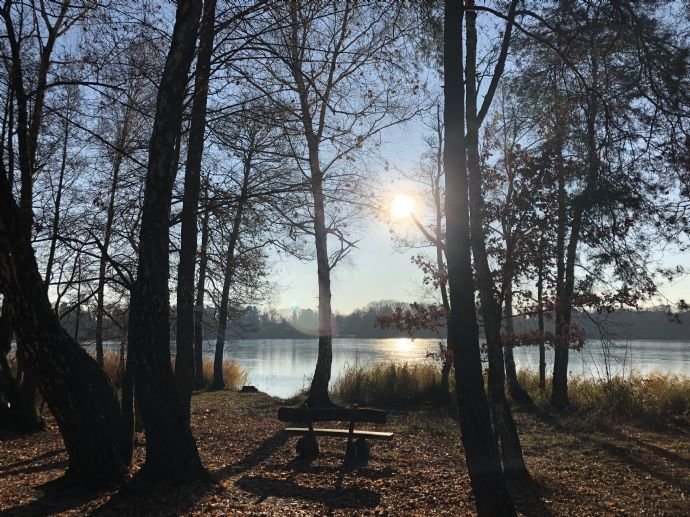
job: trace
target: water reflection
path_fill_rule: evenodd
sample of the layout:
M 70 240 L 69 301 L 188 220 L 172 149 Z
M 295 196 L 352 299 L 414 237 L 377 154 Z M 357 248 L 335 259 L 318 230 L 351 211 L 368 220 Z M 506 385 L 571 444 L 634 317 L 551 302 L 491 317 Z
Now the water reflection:
M 284 397 L 291 396 L 301 389 L 308 388 L 317 356 L 318 339 L 292 340 L 241 340 L 229 342 L 226 346 L 226 357 L 238 361 L 249 373 L 249 382 L 261 390 L 273 395 Z M 612 347 L 606 352 L 599 341 L 588 341 L 582 351 L 571 353 L 569 368 L 571 375 L 578 374 L 590 377 L 603 378 L 609 373 L 614 375 L 623 373 L 627 375 L 633 369 L 645 373 L 655 370 L 690 375 L 690 341 L 646 341 L 614 342 Z M 431 361 L 427 356 L 428 352 L 438 352 L 439 339 L 370 339 L 340 338 L 333 341 L 333 379 L 337 378 L 348 364 L 366 366 L 382 361 L 407 362 Z M 515 357 L 518 368 L 528 368 L 536 371 L 538 367 L 538 351 L 534 346 L 515 349 Z M 552 366 L 552 350 L 547 350 L 547 372 Z M 207 353 L 212 354 L 214 343 L 210 341 L 206 343 Z

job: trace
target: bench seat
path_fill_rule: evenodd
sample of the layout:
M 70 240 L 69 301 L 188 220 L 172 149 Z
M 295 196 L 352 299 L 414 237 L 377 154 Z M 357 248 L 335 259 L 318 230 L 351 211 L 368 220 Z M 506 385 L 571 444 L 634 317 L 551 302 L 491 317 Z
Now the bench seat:
M 393 433 L 389 432 L 364 431 L 358 430 L 353 430 L 352 434 L 354 438 L 365 438 L 391 441 L 393 438 Z M 348 437 L 351 432 L 347 429 L 323 429 L 314 428 L 312 433 L 316 436 Z M 284 432 L 290 435 L 306 435 L 310 433 L 309 428 L 295 427 L 289 427 L 284 429 Z

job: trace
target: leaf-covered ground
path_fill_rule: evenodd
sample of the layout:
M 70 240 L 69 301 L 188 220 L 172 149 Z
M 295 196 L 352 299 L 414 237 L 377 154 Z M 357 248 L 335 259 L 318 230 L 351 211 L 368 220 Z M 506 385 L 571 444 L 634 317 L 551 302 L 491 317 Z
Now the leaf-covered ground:
M 54 423 L 50 420 L 48 431 L 27 437 L 0 436 L 0 515 L 86 514 L 107 515 L 169 515 L 173 514 L 294 515 L 351 514 L 364 515 L 471 515 L 474 507 L 452 411 L 432 409 L 392 414 L 387 427 L 397 433 L 393 442 L 374 442 L 368 467 L 349 469 L 342 467 L 344 439 L 319 439 L 322 455 L 309 465 L 295 460 L 294 438 L 285 438 L 280 431 L 283 426 L 275 417 L 280 402 L 261 394 L 241 394 L 228 392 L 200 393 L 194 396 L 192 423 L 202 457 L 217 483 L 184 487 L 147 485 L 127 479 L 120 487 L 98 493 L 84 492 L 55 483 L 66 467 L 66 455 Z M 520 513 L 528 515 L 690 515 L 690 430 L 677 426 L 654 432 L 630 425 L 588 425 L 581 415 L 558 418 L 534 412 L 517 414 L 526 460 L 534 480 L 510 486 Z M 136 465 L 143 461 L 143 436 L 137 436 Z

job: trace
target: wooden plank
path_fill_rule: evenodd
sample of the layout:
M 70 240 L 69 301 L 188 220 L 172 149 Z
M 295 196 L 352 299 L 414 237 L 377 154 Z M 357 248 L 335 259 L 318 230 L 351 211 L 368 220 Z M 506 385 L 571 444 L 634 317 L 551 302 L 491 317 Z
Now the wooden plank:
M 349 408 L 309 408 L 309 420 L 313 422 L 333 421 L 352 422 L 363 422 L 385 424 L 387 420 L 386 414 L 383 410 L 371 409 Z M 299 406 L 297 407 L 281 407 L 278 411 L 278 420 L 286 422 L 305 422 L 307 421 L 304 407 Z
M 362 431 L 361 430 L 353 430 L 353 436 L 373 439 L 388 440 L 392 440 L 394 434 L 390 432 Z M 347 438 L 349 434 L 349 429 L 323 429 L 315 428 L 313 431 L 315 436 L 319 436 L 342 437 Z M 309 433 L 309 428 L 298 428 L 290 427 L 283 430 L 288 434 L 293 435 L 305 435 Z

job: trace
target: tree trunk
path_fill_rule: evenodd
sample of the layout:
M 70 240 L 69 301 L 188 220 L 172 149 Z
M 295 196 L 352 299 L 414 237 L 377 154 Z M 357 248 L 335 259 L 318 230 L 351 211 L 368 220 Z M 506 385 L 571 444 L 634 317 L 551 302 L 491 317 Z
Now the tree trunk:
M 545 346 L 544 339 L 545 335 L 544 328 L 543 299 L 543 263 L 540 258 L 539 261 L 537 288 L 537 300 L 538 322 L 539 346 L 539 388 L 541 392 L 545 391 L 546 379 L 545 381 L 546 369 Z M 544 256 L 540 253 L 540 257 Z
M 494 286 L 485 245 L 483 222 L 483 201 L 481 189 L 481 174 L 479 148 L 479 125 L 477 117 L 476 66 L 476 11 L 467 10 L 467 54 L 465 70 L 466 74 L 467 164 L 469 193 L 471 241 L 488 351 L 489 369 L 488 379 L 489 399 L 495 428 L 500 438 L 504 472 L 512 477 L 527 476 L 527 471 L 522 454 L 520 441 L 510 408 L 505 397 L 505 367 L 500 332 L 501 324 L 500 311 L 494 295 Z M 468 0 L 467 6 L 472 7 L 475 3 Z
M 474 298 L 466 166 L 466 152 L 463 97 L 464 91 L 462 72 L 462 22 L 464 10 L 460 2 L 446 0 L 444 16 L 444 54 L 445 138 L 444 157 L 446 180 L 446 210 L 447 258 L 451 311 L 448 320 L 448 342 L 453 344 L 456 386 L 459 402 L 460 430 L 473 493 L 479 515 L 515 515 L 514 505 L 506 486 L 491 425 L 487 400 L 484 390 Z
M 187 160 L 185 171 L 184 191 L 181 227 L 181 239 L 180 256 L 178 268 L 176 350 L 175 373 L 177 388 L 186 418 L 189 419 L 192 392 L 194 385 L 195 360 L 194 347 L 194 287 L 197 244 L 197 215 L 200 193 L 200 181 L 206 119 L 206 111 L 211 58 L 213 47 L 216 0 L 205 0 L 200 28 L 194 95 L 192 107 Z
M 196 302 L 194 310 L 194 343 L 195 365 L 195 388 L 204 388 L 203 363 L 203 327 L 205 284 L 207 265 L 208 260 L 207 255 L 209 236 L 209 211 L 207 206 L 202 224 L 202 232 L 200 254 L 199 272 L 196 290 Z M 208 201 L 208 195 L 205 200 Z
M 529 395 L 522 387 L 519 382 L 517 375 L 513 351 L 513 345 L 507 345 L 504 347 L 505 361 L 505 367 L 508 391 L 512 399 L 519 404 L 533 405 L 533 401 Z M 504 316 L 505 322 L 504 327 L 507 334 L 511 335 L 514 333 L 513 314 L 513 304 L 512 275 L 509 271 L 506 277 L 504 307 Z
M 130 464 L 132 459 L 134 442 L 135 423 L 134 412 L 134 374 L 133 355 L 131 351 L 131 347 L 127 346 L 126 362 L 121 387 L 121 410 L 123 418 L 123 435 L 124 447 L 123 456 L 126 463 Z
M 68 477 L 85 484 L 107 483 L 120 479 L 124 473 L 121 412 L 112 385 L 97 364 L 63 329 L 49 302 L 30 242 L 22 223 L 19 209 L 13 199 L 5 177 L 0 176 L 0 245 L 11 253 L 0 256 L 0 290 L 12 300 L 10 311 L 17 338 L 17 359 L 35 382 L 53 414 L 60 429 L 69 457 Z
M 59 233 L 59 227 L 61 211 L 61 205 L 64 183 L 64 179 L 67 163 L 67 157 L 69 134 L 69 122 L 65 120 L 63 126 L 63 140 L 61 162 L 60 170 L 58 178 L 58 183 L 53 216 L 51 236 L 49 251 L 46 268 L 44 283 L 46 291 L 48 290 L 52 275 L 52 271 Z
M 30 375 L 19 364 L 16 377 L 13 372 L 7 357 L 11 349 L 11 343 L 13 334 L 10 305 L 7 295 L 4 295 L 2 313 L 0 317 L 0 392 L 9 406 L 0 409 L 0 428 L 28 434 L 40 431 L 44 429 L 43 421 L 36 407 L 36 385 Z
M 146 434 L 146 460 L 140 472 L 144 477 L 179 482 L 187 482 L 208 476 L 200 461 L 196 445 L 178 395 L 170 360 L 169 248 L 169 216 L 175 172 L 176 143 L 181 130 L 181 119 L 185 89 L 194 52 L 201 9 L 201 0 L 181 0 L 178 4 L 171 45 L 159 87 L 155 120 L 149 147 L 149 159 L 145 187 L 139 243 L 139 256 L 136 281 L 132 293 L 130 306 L 128 343 L 132 353 L 135 382 L 135 395 L 140 407 Z
M 307 401 L 310 406 L 314 407 L 331 405 L 328 389 L 331 376 L 332 358 L 332 319 L 330 277 L 330 269 L 327 246 L 327 233 L 325 219 L 325 208 L 321 172 L 315 173 L 312 169 L 312 191 L 314 202 L 314 231 L 316 248 L 319 303 L 318 323 L 319 327 L 319 338 L 317 362 L 311 384 Z
M 235 251 L 239 236 L 242 220 L 244 205 L 246 201 L 247 191 L 252 163 L 252 150 L 244 157 L 244 171 L 242 187 L 234 218 L 226 256 L 226 265 L 223 286 L 219 308 L 219 317 L 214 360 L 214 375 L 211 390 L 219 390 L 225 387 L 223 376 L 223 368 L 225 337 L 227 326 L 229 299 L 229 293 L 232 283 L 236 266 L 235 261 Z
M 120 172 L 124 156 L 124 150 L 129 136 L 130 126 L 130 110 L 128 106 L 125 111 L 124 119 L 117 139 L 115 152 L 113 159 L 112 173 L 108 205 L 102 245 L 99 262 L 99 273 L 97 289 L 96 319 L 95 328 L 96 360 L 102 368 L 104 359 L 103 338 L 104 300 L 104 292 L 108 259 L 108 254 L 115 213 L 115 199 L 118 186 Z

